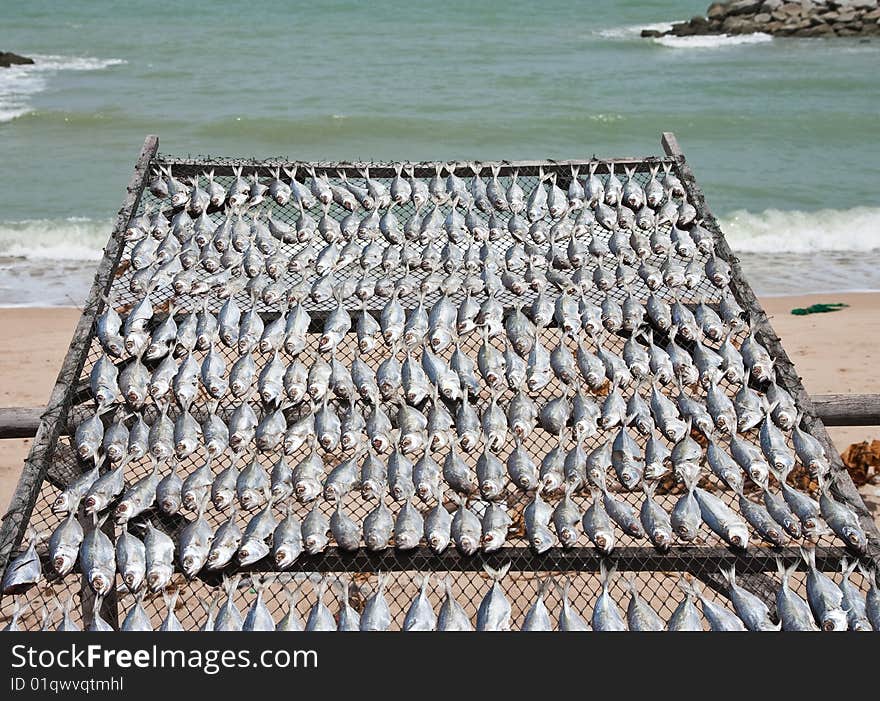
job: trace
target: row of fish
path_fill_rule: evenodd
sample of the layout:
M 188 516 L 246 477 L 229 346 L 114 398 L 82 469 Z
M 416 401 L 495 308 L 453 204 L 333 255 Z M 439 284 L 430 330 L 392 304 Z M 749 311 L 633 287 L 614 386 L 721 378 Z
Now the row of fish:
M 775 598 L 775 618 L 765 602 L 737 583 L 734 568 L 722 569 L 732 610 L 720 602 L 706 597 L 696 584 L 682 578 L 679 585 L 685 595 L 668 620 L 663 619 L 640 592 L 635 577 L 628 580 L 629 601 L 623 613 L 609 591 L 615 570 L 601 563 L 602 590 L 594 604 L 589 621 L 572 604 L 569 597 L 571 580 L 567 577 L 561 587 L 548 578 L 540 584 L 537 596 L 517 629 L 523 631 L 665 631 L 704 631 L 703 617 L 711 631 L 845 631 L 880 631 L 880 596 L 875 573 L 857 562 L 841 561 L 843 578 L 837 583 L 816 568 L 814 550 L 801 550 L 807 569 L 807 601 L 794 591 L 789 580 L 798 566 L 777 560 L 781 583 Z M 379 575 L 375 588 L 359 610 L 351 605 L 351 581 L 334 579 L 339 609 L 335 616 L 324 600 L 329 581 L 326 576 L 314 585 L 315 601 L 304 621 L 297 608 L 300 585 L 296 588 L 284 587 L 288 608 L 277 623 L 265 600 L 269 578 L 252 578 L 249 584 L 257 596 L 244 616 L 234 600 L 241 576 L 224 579 L 225 602 L 217 591 L 208 602 L 201 602 L 206 614 L 200 631 L 382 631 L 391 629 L 395 619 L 385 593 L 388 575 Z M 438 595 L 430 590 L 430 575 L 424 575 L 417 595 L 408 605 L 401 631 L 507 631 L 512 629 L 512 607 L 501 583 L 509 569 L 509 563 L 497 570 L 483 566 L 492 583 L 478 606 L 475 624 L 454 594 L 448 576 L 444 581 L 439 612 L 433 607 Z M 121 631 L 153 631 L 153 624 L 143 604 L 143 593 L 139 593 L 124 615 Z M 181 631 L 185 629 L 175 613 L 179 589 L 164 595 L 167 610 L 159 631 Z M 71 615 L 72 595 L 64 606 L 55 600 L 62 617 L 54 630 L 69 631 L 80 630 Z M 114 629 L 100 616 L 101 595 L 96 598 L 89 631 L 109 631 Z M 547 606 L 546 597 L 554 588 L 561 589 L 561 605 L 555 617 Z M 858 565 L 869 586 L 866 597 L 849 578 Z M 18 603 L 6 630 L 18 630 L 18 620 L 26 608 Z M 48 630 L 53 616 L 44 605 L 40 630 Z
M 570 175 L 561 171 L 545 174 L 542 166 L 538 169 L 537 181 L 528 195 L 519 183 L 519 168 L 499 179 L 501 167 L 497 165 L 488 168 L 472 162 L 465 168 L 436 163 L 433 176 L 427 180 L 414 177 L 413 165 L 395 164 L 395 176 L 388 182 L 370 177 L 368 166 L 359 171 L 364 181 L 362 186 L 349 179 L 347 172 L 322 170 L 320 174 L 311 166 L 276 167 L 268 184 L 262 183 L 256 169 L 245 179 L 242 167 L 233 168 L 233 180 L 225 189 L 209 171 L 182 181 L 174 176 L 170 166 L 154 171 L 149 187 L 151 194 L 160 201 L 170 200 L 171 206 L 198 215 L 211 208 L 256 206 L 269 199 L 282 207 L 290 203 L 303 212 L 335 204 L 352 213 L 360 208 L 370 211 L 412 204 L 417 210 L 430 203 L 437 206 L 451 202 L 489 214 L 496 212 L 523 213 L 530 222 L 546 217 L 557 218 L 569 211 L 589 207 L 626 207 L 636 214 L 644 209 L 662 212 L 672 209 L 687 223 L 696 217 L 696 211 L 686 200 L 686 190 L 669 163 L 650 164 L 648 183 L 643 186 L 636 177 L 637 166 L 624 166 L 625 182 L 615 174 L 615 164 L 587 163 L 585 180 L 579 179 L 581 165 L 570 165 Z M 568 183 L 566 192 L 557 183 L 560 173 Z M 468 184 L 457 172 L 470 171 L 472 178 Z M 296 178 L 301 170 L 309 177 L 307 183 Z M 597 173 L 601 164 L 608 171 L 604 178 Z M 481 175 L 486 169 L 492 174 L 487 183 Z
M 123 321 L 110 305 L 98 320 L 96 334 L 104 353 L 90 371 L 90 385 L 97 402 L 107 404 L 119 399 L 119 391 L 136 410 L 146 398 L 155 374 L 163 380 L 148 394 L 167 393 L 181 368 L 197 382 L 200 376 L 209 395 L 218 400 L 230 389 L 240 397 L 251 387 L 258 372 L 254 354 L 269 356 L 273 365 L 264 381 L 274 380 L 274 386 L 316 384 L 310 398 L 318 402 L 329 388 L 331 378 L 338 377 L 333 390 L 343 399 L 351 399 L 353 385 L 365 400 L 372 401 L 379 392 L 368 392 L 380 378 L 393 384 L 381 393 L 387 401 L 407 376 L 412 383 L 442 385 L 446 399 L 458 399 L 464 389 L 476 397 L 480 392 L 480 378 L 492 389 L 528 387 L 533 393 L 544 389 L 554 377 L 566 385 L 584 383 L 596 391 L 608 381 L 622 386 L 654 378 L 664 385 L 676 379 L 687 385 L 723 379 L 740 384 L 749 372 L 759 383 L 774 379 L 775 371 L 769 354 L 751 333 L 736 347 L 732 334 L 745 326 L 735 310 L 725 321 L 703 303 L 692 312 L 678 301 L 671 305 L 649 297 L 647 309 L 629 295 L 622 306 L 608 296 L 602 305 L 579 304 L 564 295 L 542 309 L 540 296 L 528 315 L 516 307 L 506 312 L 500 304 L 470 305 L 468 297 L 457 309 L 445 295 L 428 310 L 423 302 L 407 314 L 395 297 L 383 309 L 378 320 L 364 309 L 353 319 L 340 302 L 328 316 L 310 359 L 306 359 L 311 318 L 301 305 L 266 322 L 254 308 L 243 312 L 233 299 L 227 299 L 216 316 L 205 308 L 177 318 L 173 312 L 155 322 L 148 296 Z M 336 357 L 355 335 L 359 354 L 348 369 Z M 474 359 L 462 349 L 462 340 L 478 328 L 482 339 Z M 606 345 L 608 331 L 628 336 L 620 356 Z M 375 371 L 362 358 L 383 347 L 387 356 Z M 548 348 L 545 326 L 555 319 L 555 346 Z M 224 346 L 239 354 L 228 370 Z M 236 375 L 249 381 L 230 387 Z M 130 363 L 117 364 L 114 358 L 132 359 Z M 197 361 L 195 352 L 207 353 Z
M 613 290 L 644 286 L 650 293 L 664 286 L 681 296 L 693 295 L 692 290 L 727 286 L 731 271 L 719 257 L 680 259 L 669 253 L 654 264 L 642 259 L 636 266 L 613 258 L 608 266 L 599 260 L 571 271 L 561 267 L 558 256 L 549 264 L 541 256 L 531 257 L 515 271 L 466 259 L 475 251 L 454 248 L 455 257 L 447 260 L 448 249 L 438 250 L 429 244 L 420 252 L 409 247 L 385 246 L 372 250 L 352 242 L 341 249 L 332 243 L 319 250 L 309 246 L 292 255 L 282 252 L 267 257 L 251 247 L 241 254 L 231 249 L 222 255 L 210 248 L 193 246 L 163 264 L 149 257 L 137 259 L 128 283 L 130 291 L 139 295 L 149 289 L 171 287 L 177 296 L 200 296 L 213 292 L 222 297 L 246 296 L 274 309 L 283 304 L 292 305 L 303 299 L 319 304 L 332 303 L 334 297 L 355 298 L 365 303 L 372 299 L 431 297 L 439 294 L 454 295 L 461 289 L 473 298 L 492 298 L 561 292 L 571 296 L 604 293 L 613 300 Z M 343 269 L 357 261 L 367 268 Z M 518 244 L 508 249 L 508 257 Z
M 274 500 L 261 469 L 254 463 L 241 475 L 226 470 L 213 480 L 209 470 L 199 482 L 195 472 L 182 484 L 174 472 L 160 481 L 156 471 L 134 484 L 115 505 L 113 516 L 118 525 L 132 524 L 113 542 L 101 527 L 110 513 L 99 519 L 107 494 L 98 489 L 88 496 L 86 509 L 91 508 L 92 527 L 82 527 L 86 519 L 78 513 L 81 496 L 71 489 L 61 495 L 54 506 L 71 510 L 49 537 L 48 558 L 54 573 L 63 577 L 78 567 L 97 594 L 105 594 L 112 588 L 117 571 L 133 593 L 145 586 L 155 592 L 165 588 L 177 566 L 188 577 L 233 566 L 249 566 L 268 556 L 277 570 L 288 569 L 302 554 L 317 555 L 329 547 L 331 535 L 340 550 L 352 551 L 364 546 L 375 552 L 392 547 L 408 551 L 424 543 L 439 555 L 452 544 L 464 555 L 497 551 L 517 529 L 504 501 L 469 501 L 466 496 L 453 495 L 458 507 L 450 514 L 445 505 L 445 488 L 439 488 L 436 505 L 424 513 L 415 507 L 412 493 L 403 493 L 396 518 L 386 504 L 384 471 L 360 486 L 379 500 L 360 523 L 343 510 L 343 497 L 357 477 L 333 472 L 324 485 L 324 497 L 336 503 L 328 519 L 316 497 L 322 486 L 315 475 L 311 482 L 314 504 L 302 522 L 288 505 L 284 518 L 277 520 Z M 703 524 L 731 546 L 742 550 L 749 546 L 750 527 L 765 541 L 778 547 L 801 537 L 813 539 L 826 532 L 834 532 L 853 549 L 863 554 L 868 546 L 857 516 L 849 507 L 834 500 L 823 481 L 818 503 L 782 482 L 782 497 L 764 486 L 762 504 L 739 492 L 739 513 L 718 496 L 688 481 L 686 492 L 676 500 L 670 514 L 654 497 L 653 485 L 645 485 L 645 497 L 638 510 L 603 486 L 590 488 L 593 498 L 586 511 L 573 500 L 570 485 L 555 508 L 536 491 L 522 512 L 525 537 L 534 552 L 544 553 L 558 542 L 565 548 L 577 546 L 582 529 L 596 548 L 606 554 L 614 551 L 619 530 L 630 538 L 647 539 L 660 551 L 699 539 Z M 27 589 L 41 579 L 42 570 L 36 534 L 31 534 L 29 546 L 11 562 L 3 582 L 4 593 Z M 147 520 L 131 521 L 155 505 L 167 513 L 177 513 L 183 507 L 196 510 L 196 518 L 185 522 L 174 539 Z M 232 506 L 228 518 L 214 530 L 204 515 L 209 498 L 221 511 Z M 258 510 L 241 529 L 236 497 L 242 509 Z M 134 533 L 135 527 L 144 531 L 143 540 Z

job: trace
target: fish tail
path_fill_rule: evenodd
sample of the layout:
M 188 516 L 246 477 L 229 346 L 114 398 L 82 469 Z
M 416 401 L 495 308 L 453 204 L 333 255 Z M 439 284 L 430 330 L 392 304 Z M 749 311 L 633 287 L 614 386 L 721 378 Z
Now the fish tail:
M 728 568 L 722 567 L 720 571 L 722 575 L 727 582 L 730 588 L 733 589 L 736 585 L 735 576 L 735 564 L 733 564 Z
M 815 552 L 815 546 L 806 547 L 806 549 L 802 544 L 799 548 L 800 553 L 803 560 L 806 564 L 808 568 L 812 570 L 816 568 Z
M 876 585 L 876 570 L 873 565 L 869 567 L 864 564 L 860 561 L 857 561 L 857 566 L 864 578 L 868 580 L 871 585 Z

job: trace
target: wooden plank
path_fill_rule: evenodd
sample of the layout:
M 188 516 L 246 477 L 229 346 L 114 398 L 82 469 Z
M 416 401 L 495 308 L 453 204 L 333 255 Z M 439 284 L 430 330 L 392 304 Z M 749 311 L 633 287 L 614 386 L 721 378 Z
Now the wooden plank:
M 36 434 L 44 407 L 5 407 L 0 409 L 0 439 L 23 438 L 30 438 Z
M 748 314 L 751 326 L 757 338 L 774 358 L 778 381 L 794 398 L 798 407 L 804 412 L 804 426 L 822 445 L 836 479 L 832 482 L 832 491 L 837 498 L 846 503 L 857 513 L 868 540 L 868 554 L 880 568 L 880 534 L 871 514 L 865 505 L 842 462 L 793 364 L 747 280 L 737 258 L 729 246 L 716 219 L 707 205 L 703 194 L 673 134 L 667 131 L 663 136 L 662 144 L 668 155 L 676 159 L 681 180 L 706 229 L 714 234 L 717 255 L 727 261 L 731 268 L 731 291 L 738 302 Z
M 101 296 L 108 291 L 112 280 L 112 273 L 123 249 L 122 235 L 138 205 L 147 182 L 150 161 L 158 150 L 158 136 L 148 135 L 138 157 L 124 200 L 95 276 L 94 281 L 48 402 L 29 454 L 26 460 L 17 486 L 0 528 L 0 573 L 5 570 L 11 555 L 19 546 L 26 526 L 31 516 L 43 480 L 50 465 L 62 425 L 66 422 L 73 390 L 82 370 L 94 332 L 95 319 L 103 304 Z
M 245 177 L 255 172 L 261 177 L 272 176 L 276 167 L 298 167 L 297 177 L 300 182 L 309 177 L 305 169 L 314 165 L 317 174 L 328 173 L 331 177 L 344 171 L 348 176 L 359 177 L 362 170 L 368 165 L 371 177 L 390 178 L 395 175 L 394 162 L 304 162 L 288 160 L 283 158 L 271 159 L 257 163 L 243 161 L 239 163 L 226 159 L 213 160 L 210 156 L 202 158 L 161 157 L 157 159 L 163 164 L 171 165 L 173 172 L 180 177 L 190 176 L 213 170 L 216 176 L 233 176 L 233 167 L 241 167 Z M 475 163 L 480 167 L 483 178 L 489 176 L 491 167 L 499 167 L 499 176 L 507 176 L 518 170 L 537 170 L 542 167 L 545 173 L 555 172 L 568 178 L 572 166 L 579 166 L 581 173 L 586 173 L 590 162 L 598 163 L 597 173 L 607 173 L 612 164 L 621 175 L 624 167 L 633 167 L 638 172 L 648 172 L 652 165 L 668 160 L 658 157 L 600 158 L 594 157 L 571 160 L 533 160 L 420 162 L 411 164 L 416 178 L 428 178 L 434 175 L 438 165 L 453 169 L 462 178 L 472 175 L 471 163 Z
M 826 426 L 880 426 L 880 394 L 832 394 L 828 395 L 816 395 L 812 397 L 815 410 L 817 415 Z

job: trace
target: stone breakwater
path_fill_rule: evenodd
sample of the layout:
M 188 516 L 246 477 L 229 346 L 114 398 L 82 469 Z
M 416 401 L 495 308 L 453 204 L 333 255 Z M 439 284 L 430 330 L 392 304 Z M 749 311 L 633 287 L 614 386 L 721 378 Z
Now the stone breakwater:
M 6 52 L 0 51 L 0 67 L 10 67 L 14 65 L 25 65 L 34 64 L 33 59 L 15 54 L 11 52 Z
M 761 33 L 777 36 L 812 37 L 843 37 L 880 36 L 880 0 L 802 0 L 798 2 L 786 2 L 782 0 L 736 0 L 725 2 L 716 2 L 709 6 L 705 16 L 696 16 L 689 20 L 674 24 L 668 31 L 642 30 L 642 37 L 712 35 L 735 35 Z

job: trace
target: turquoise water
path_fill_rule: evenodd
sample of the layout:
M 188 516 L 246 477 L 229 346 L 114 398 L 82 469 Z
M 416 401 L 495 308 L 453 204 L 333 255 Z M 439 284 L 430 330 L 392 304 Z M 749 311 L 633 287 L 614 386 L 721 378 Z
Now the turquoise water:
M 567 158 L 657 154 L 661 130 L 675 130 L 715 213 L 721 217 L 758 290 L 767 293 L 880 288 L 880 171 L 877 142 L 880 137 L 880 41 L 747 38 L 650 41 L 638 38 L 638 27 L 688 17 L 705 9 L 705 1 L 586 3 L 567 2 L 321 3 L 150 2 L 126 7 L 105 0 L 69 4 L 32 0 L 5 14 L 1 48 L 38 56 L 38 66 L 0 72 L 0 304 L 72 303 L 82 300 L 145 133 L 158 133 L 163 152 L 329 159 Z

